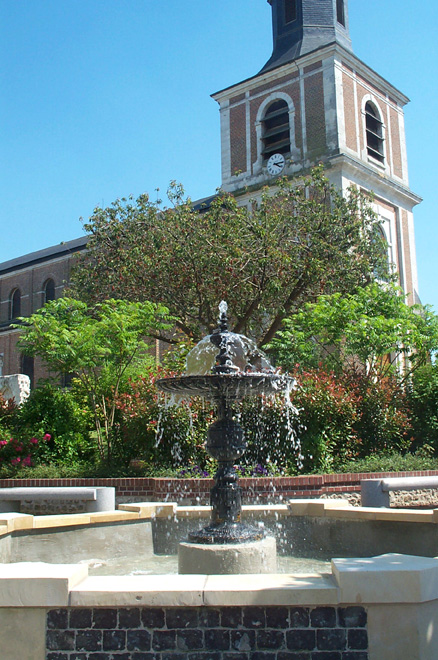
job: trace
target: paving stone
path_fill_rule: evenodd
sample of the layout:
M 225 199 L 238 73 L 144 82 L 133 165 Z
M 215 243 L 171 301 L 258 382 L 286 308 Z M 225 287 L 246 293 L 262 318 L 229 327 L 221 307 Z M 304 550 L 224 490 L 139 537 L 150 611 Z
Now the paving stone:
M 72 609 L 70 612 L 70 627 L 73 629 L 83 629 L 92 627 L 92 609 L 86 609 L 80 608 L 78 609 Z
M 92 627 L 98 629 L 113 629 L 117 627 L 117 609 L 113 608 L 103 608 L 101 609 L 93 609 L 93 618 Z
M 348 648 L 354 650 L 364 650 L 368 649 L 368 635 L 366 629 L 348 629 Z
M 139 629 L 141 630 L 127 630 L 127 649 L 131 651 L 150 651 L 151 647 L 151 635 L 149 631 Z
M 163 628 L 165 624 L 165 617 L 164 610 L 160 608 L 145 608 L 141 610 L 141 617 L 142 623 L 144 627 L 154 629 L 159 628 Z
M 315 649 L 316 645 L 316 635 L 315 630 L 307 629 L 294 629 L 286 632 L 286 642 L 288 650 L 298 651 L 302 651 L 311 650 Z
M 367 623 L 367 613 L 365 609 L 361 607 L 353 606 L 345 608 L 339 608 L 339 625 L 342 627 L 355 627 L 353 628 L 365 627 Z
M 50 610 L 47 615 L 47 627 L 50 629 L 64 630 L 69 627 L 68 622 L 68 609 L 56 609 L 54 610 Z
M 118 613 L 119 621 L 118 625 L 120 629 L 136 628 L 140 627 L 140 608 L 121 608 Z
M 48 651 L 49 650 L 74 650 L 75 646 L 75 635 L 74 631 L 64 630 L 65 631 L 53 630 L 47 630 L 46 641 Z

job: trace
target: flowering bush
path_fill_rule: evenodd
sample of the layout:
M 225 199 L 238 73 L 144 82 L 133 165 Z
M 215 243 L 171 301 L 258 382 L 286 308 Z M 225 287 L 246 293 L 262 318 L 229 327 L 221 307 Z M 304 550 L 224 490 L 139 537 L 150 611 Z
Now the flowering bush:
M 0 468 L 10 467 L 11 466 L 16 469 L 20 469 L 33 466 L 38 460 L 38 455 L 45 444 L 51 440 L 51 436 L 47 433 L 41 438 L 33 437 L 26 439 L 20 439 L 16 437 L 10 437 L 3 432 L 0 442 Z
M 376 454 L 388 453 L 408 450 L 411 444 L 411 424 L 404 393 L 400 389 L 395 378 L 389 378 L 376 382 L 359 374 L 351 375 L 328 372 L 321 368 L 302 372 L 298 375 L 299 387 L 293 393 L 293 402 L 300 411 L 300 418 L 304 427 L 300 435 L 304 468 L 305 472 L 322 472 L 341 468 L 346 462 Z
M 91 431 L 93 424 L 90 411 L 75 391 L 60 389 L 48 383 L 32 391 L 30 396 L 19 409 L 16 416 L 16 427 L 19 431 L 20 436 L 46 437 L 46 441 L 38 446 L 38 454 L 35 458 L 38 462 L 47 464 L 60 463 L 70 463 L 74 461 L 91 459 L 94 455 L 93 442 L 91 436 Z
M 14 424 L 18 408 L 14 400 L 6 400 L 0 391 L 0 428 L 4 427 L 9 428 Z
M 118 397 L 117 404 L 119 436 L 118 450 L 121 459 L 128 463 L 133 457 L 161 467 L 178 467 L 182 465 L 189 467 L 199 466 L 202 471 L 209 461 L 204 449 L 204 444 L 207 428 L 213 419 L 211 410 L 198 399 L 192 399 L 186 403 L 168 404 L 163 395 L 159 393 L 155 386 L 157 375 L 151 371 L 149 374 L 130 382 L 129 389 Z M 162 377 L 166 374 L 160 372 L 157 376 Z

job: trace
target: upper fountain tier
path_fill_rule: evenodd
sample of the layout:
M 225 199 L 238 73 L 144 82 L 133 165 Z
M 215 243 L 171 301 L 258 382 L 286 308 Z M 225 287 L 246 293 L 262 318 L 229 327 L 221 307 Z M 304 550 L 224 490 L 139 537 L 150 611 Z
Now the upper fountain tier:
M 227 305 L 223 300 L 219 306 L 220 315 L 218 328 L 211 334 L 202 339 L 187 356 L 185 376 L 158 380 L 157 385 L 163 392 L 199 396 L 216 402 L 225 399 L 229 401 L 240 400 L 247 396 L 262 394 L 272 394 L 283 391 L 293 386 L 294 380 L 276 372 L 263 352 L 259 350 L 254 342 L 246 337 L 228 330 Z

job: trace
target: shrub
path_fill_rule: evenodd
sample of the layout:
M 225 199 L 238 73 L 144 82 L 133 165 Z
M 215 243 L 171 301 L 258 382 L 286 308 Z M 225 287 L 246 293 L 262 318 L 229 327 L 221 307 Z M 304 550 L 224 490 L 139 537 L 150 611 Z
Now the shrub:
M 357 451 L 357 437 L 354 427 L 357 417 L 357 402 L 355 394 L 349 390 L 342 378 L 331 372 L 326 373 L 322 370 L 311 370 L 300 374 L 298 386 L 292 397 L 293 402 L 298 409 L 302 428 L 300 436 L 304 472 L 323 472 L 330 471 L 343 461 L 353 458 Z
M 436 364 L 429 364 L 417 370 L 414 374 L 408 390 L 407 398 L 410 406 L 414 440 L 413 447 L 416 450 L 426 445 L 432 446 L 436 454 L 438 454 L 438 368 Z
M 50 384 L 46 384 L 34 390 L 17 412 L 17 424 L 20 436 L 32 434 L 37 437 L 50 436 L 50 440 L 43 445 L 39 445 L 36 460 L 43 463 L 61 462 L 67 464 L 73 461 L 90 459 L 94 454 L 91 432 L 92 424 L 91 413 L 77 401 L 73 391 L 58 388 Z
M 208 406 L 198 399 L 191 399 L 188 403 L 168 404 L 163 396 L 155 387 L 156 374 L 151 373 L 130 383 L 130 391 L 120 394 L 117 403 L 119 418 L 118 428 L 121 440 L 118 446 L 120 458 L 126 465 L 132 458 L 144 460 L 147 464 L 168 467 L 199 465 L 201 469 L 206 465 L 208 458 L 205 452 L 204 445 L 207 427 L 212 420 L 212 414 Z

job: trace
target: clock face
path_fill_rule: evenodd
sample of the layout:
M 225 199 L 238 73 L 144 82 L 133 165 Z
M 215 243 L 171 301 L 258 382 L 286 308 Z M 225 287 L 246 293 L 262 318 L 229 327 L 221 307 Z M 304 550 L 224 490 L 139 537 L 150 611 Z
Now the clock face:
M 279 153 L 272 155 L 269 159 L 267 165 L 267 169 L 269 173 L 273 176 L 280 174 L 283 170 L 285 165 L 285 159 L 283 155 Z

